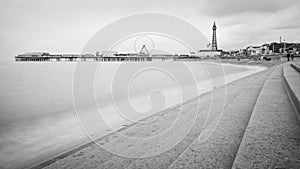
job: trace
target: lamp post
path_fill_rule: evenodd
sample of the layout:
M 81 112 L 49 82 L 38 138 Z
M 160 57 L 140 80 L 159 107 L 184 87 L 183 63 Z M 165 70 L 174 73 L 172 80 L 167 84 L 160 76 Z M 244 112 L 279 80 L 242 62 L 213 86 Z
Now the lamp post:
M 284 48 L 282 49 L 284 49 L 284 53 L 287 53 L 286 48 L 286 42 L 284 38 L 283 40 L 284 44 Z

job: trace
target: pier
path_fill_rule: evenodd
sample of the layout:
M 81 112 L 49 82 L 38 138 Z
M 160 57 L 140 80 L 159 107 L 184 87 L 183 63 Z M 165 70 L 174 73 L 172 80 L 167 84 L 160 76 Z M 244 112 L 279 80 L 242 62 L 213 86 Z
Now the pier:
M 192 55 L 184 55 L 186 54 L 178 55 L 162 55 L 158 54 L 152 55 L 128 54 L 116 54 L 118 53 L 106 55 L 102 54 L 103 55 L 81 54 L 61 54 L 59 55 L 40 52 L 35 52 L 33 53 L 28 53 L 22 54 L 15 56 L 15 61 L 20 62 L 78 62 L 82 61 L 87 62 L 127 62 L 125 61 L 132 62 L 141 62 L 162 61 L 169 61 L 188 60 L 192 60 L 194 61 L 201 60 L 201 57 Z

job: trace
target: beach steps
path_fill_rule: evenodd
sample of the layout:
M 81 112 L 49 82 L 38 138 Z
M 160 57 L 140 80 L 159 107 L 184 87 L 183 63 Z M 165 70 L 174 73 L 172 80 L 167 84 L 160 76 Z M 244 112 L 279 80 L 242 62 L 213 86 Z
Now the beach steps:
M 285 64 L 283 71 L 284 79 L 285 84 L 289 95 L 291 100 L 294 107 L 297 111 L 298 119 L 300 120 L 300 81 L 300 63 L 294 64 L 296 63 L 291 63 L 289 64 Z
M 175 106 L 144 119 L 140 123 L 122 128 L 119 131 L 95 140 L 96 144 L 89 144 L 68 155 L 63 154 L 38 165 L 34 168 L 233 168 L 245 168 L 271 166 L 278 166 L 289 163 L 293 167 L 298 165 L 297 160 L 299 156 L 300 132 L 294 112 L 283 84 L 283 70 L 280 66 L 247 77 L 229 84 L 223 87 L 215 89 L 211 92 L 189 101 L 180 106 Z M 247 159 L 249 154 L 252 159 Z M 268 160 L 274 156 L 274 160 Z
M 236 157 L 232 168 L 300 168 L 300 129 L 299 122 L 297 119 L 297 114 L 292 105 L 291 100 L 288 96 L 285 85 L 295 85 L 297 80 L 298 88 L 293 88 L 294 92 L 299 93 L 300 79 L 300 74 L 291 68 L 290 64 L 285 64 L 282 71 L 282 66 L 276 68 L 269 78 L 268 78 L 258 99 L 253 112 Z

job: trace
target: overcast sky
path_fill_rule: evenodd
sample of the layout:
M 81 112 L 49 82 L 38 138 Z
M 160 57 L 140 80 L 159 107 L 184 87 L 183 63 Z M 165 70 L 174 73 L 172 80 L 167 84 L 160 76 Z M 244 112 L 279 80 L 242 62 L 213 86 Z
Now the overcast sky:
M 275 41 L 279 41 L 279 35 L 289 42 L 300 42 L 300 0 L 105 0 L 95 0 L 91 1 L 87 0 L 0 0 L 0 17 L 1 21 L 0 32 L 0 38 L 1 60 L 12 60 L 14 55 L 30 51 L 47 51 L 53 53 L 80 53 L 87 42 L 96 32 L 106 25 L 122 17 L 134 14 L 146 12 L 156 12 L 168 14 L 184 19 L 196 27 L 210 40 L 212 23 L 216 21 L 218 29 L 218 47 L 226 50 L 237 49 L 251 45 L 257 45 Z

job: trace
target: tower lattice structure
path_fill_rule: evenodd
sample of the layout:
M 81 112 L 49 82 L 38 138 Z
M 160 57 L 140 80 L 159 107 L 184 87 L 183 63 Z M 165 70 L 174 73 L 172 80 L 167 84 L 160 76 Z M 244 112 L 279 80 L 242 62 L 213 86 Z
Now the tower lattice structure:
M 218 50 L 217 45 L 217 41 L 216 32 L 217 28 L 215 22 L 214 23 L 212 29 L 213 29 L 212 42 L 212 50 Z

